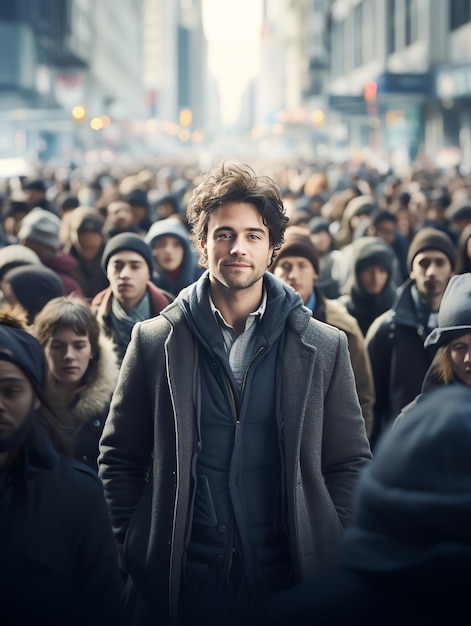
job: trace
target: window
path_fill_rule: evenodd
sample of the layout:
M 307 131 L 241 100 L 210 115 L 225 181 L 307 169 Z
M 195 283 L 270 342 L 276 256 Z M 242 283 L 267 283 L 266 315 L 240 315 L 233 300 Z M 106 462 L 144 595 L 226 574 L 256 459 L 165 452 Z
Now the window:
M 417 0 L 405 0 L 405 45 L 408 46 L 418 40 L 418 13 Z
M 361 3 L 355 6 L 353 14 L 353 67 L 356 68 L 363 64 L 363 4 Z
M 388 54 L 394 53 L 396 49 L 396 15 L 397 9 L 396 4 L 396 0 L 388 0 L 387 5 L 387 50 Z
M 471 0 L 450 0 L 450 30 L 454 30 L 471 21 Z

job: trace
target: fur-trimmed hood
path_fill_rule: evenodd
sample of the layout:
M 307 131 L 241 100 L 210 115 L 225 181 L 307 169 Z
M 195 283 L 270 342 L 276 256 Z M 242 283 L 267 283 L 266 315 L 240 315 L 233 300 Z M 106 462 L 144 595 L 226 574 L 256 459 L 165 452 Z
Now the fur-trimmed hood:
M 101 333 L 99 341 L 100 351 L 100 355 L 97 372 L 94 380 L 90 382 L 86 390 L 79 394 L 73 405 L 65 410 L 75 425 L 83 424 L 95 417 L 104 413 L 109 405 L 111 397 L 115 387 L 119 370 L 118 359 L 112 339 Z

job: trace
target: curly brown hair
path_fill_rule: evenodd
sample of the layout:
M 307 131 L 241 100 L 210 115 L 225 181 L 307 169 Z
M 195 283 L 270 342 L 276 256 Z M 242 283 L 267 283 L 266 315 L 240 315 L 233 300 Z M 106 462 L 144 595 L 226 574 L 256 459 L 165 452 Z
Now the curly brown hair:
M 207 237 L 209 217 L 223 203 L 229 201 L 241 202 L 253 204 L 262 216 L 264 225 L 268 228 L 270 245 L 273 249 L 270 266 L 284 241 L 284 232 L 288 221 L 278 185 L 270 178 L 266 176 L 257 176 L 254 170 L 246 164 L 240 165 L 223 163 L 221 166 L 207 173 L 202 182 L 195 188 L 189 201 L 186 215 L 188 223 L 192 230 L 191 235 L 196 247 L 200 252 L 200 265 L 207 268 L 207 260 L 201 253 L 200 242 L 205 242 Z

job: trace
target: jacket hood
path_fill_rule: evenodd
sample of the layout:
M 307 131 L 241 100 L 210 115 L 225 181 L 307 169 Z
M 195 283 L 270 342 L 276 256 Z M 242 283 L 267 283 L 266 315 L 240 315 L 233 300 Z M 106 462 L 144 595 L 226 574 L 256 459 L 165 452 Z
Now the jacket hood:
M 367 236 L 356 239 L 352 245 L 352 270 L 342 291 L 350 298 L 349 309 L 353 315 L 366 315 L 373 320 L 381 314 L 391 308 L 396 298 L 397 287 L 393 279 L 393 269 L 395 254 L 390 245 L 378 237 Z M 373 265 L 383 267 L 388 271 L 388 279 L 380 294 L 369 294 L 361 287 L 359 278 L 361 270 Z
M 157 286 L 168 291 L 176 296 L 182 289 L 195 281 L 203 272 L 197 268 L 197 254 L 190 240 L 188 231 L 184 225 L 179 219 L 170 217 L 153 223 L 146 235 L 144 240 L 152 248 L 153 243 L 160 237 L 167 236 L 172 236 L 177 237 L 183 246 L 184 254 L 178 277 L 172 280 L 167 273 L 161 270 L 154 261 L 154 272 L 152 280 Z
M 202 342 L 211 347 L 223 341 L 221 333 L 214 331 L 218 329 L 217 322 L 211 312 L 209 300 L 209 273 L 207 270 L 197 282 L 183 290 L 174 301 L 180 307 L 192 329 Z M 257 345 L 271 343 L 280 335 L 284 328 L 287 317 L 292 310 L 302 306 L 302 300 L 298 293 L 279 279 L 266 271 L 263 281 L 267 294 L 267 304 L 260 328 Z M 311 312 L 306 309 L 307 317 L 311 317 Z M 165 316 L 165 311 L 161 313 Z
M 422 400 L 411 407 L 405 416 L 390 429 L 379 443 L 373 463 L 365 469 L 359 481 L 355 501 L 352 527 L 346 531 L 342 546 L 341 558 L 342 564 L 355 570 L 401 578 L 402 584 L 410 577 L 419 586 L 453 586 L 468 578 L 471 561 L 471 412 L 471 389 L 461 385 L 450 385 L 431 390 Z

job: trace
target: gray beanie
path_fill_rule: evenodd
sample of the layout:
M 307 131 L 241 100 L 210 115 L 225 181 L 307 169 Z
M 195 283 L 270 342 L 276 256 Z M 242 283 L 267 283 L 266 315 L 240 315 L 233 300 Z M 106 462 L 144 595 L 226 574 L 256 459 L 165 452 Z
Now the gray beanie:
M 153 273 L 153 260 L 151 248 L 139 235 L 129 232 L 124 232 L 114 236 L 108 240 L 103 252 L 101 263 L 102 268 L 105 274 L 107 273 L 107 266 L 110 259 L 113 255 L 120 251 L 132 251 L 137 253 L 143 257 L 148 266 L 151 277 Z
M 29 239 L 43 244 L 52 248 L 56 248 L 60 247 L 59 235 L 61 227 L 61 220 L 56 215 L 49 211 L 37 207 L 32 210 L 23 218 L 20 229 L 18 233 L 18 238 L 20 242 Z
M 430 348 L 435 350 L 464 334 L 471 333 L 471 272 L 452 276 L 443 295 L 440 306 L 438 316 L 438 327 L 434 329 L 426 339 L 424 344 L 426 348 Z

